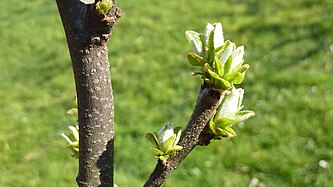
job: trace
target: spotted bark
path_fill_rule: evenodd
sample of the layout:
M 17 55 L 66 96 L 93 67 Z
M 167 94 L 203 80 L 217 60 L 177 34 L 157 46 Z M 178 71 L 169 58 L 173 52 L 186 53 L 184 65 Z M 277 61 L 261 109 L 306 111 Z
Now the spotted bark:
M 85 187 L 96 186 L 113 186 L 114 127 L 114 107 L 111 82 L 110 67 L 108 60 L 108 51 L 107 44 L 113 28 L 120 15 L 120 11 L 114 3 L 113 7 L 109 13 L 101 16 L 96 13 L 95 4 L 85 4 L 78 0 L 57 0 L 57 4 L 64 28 L 70 53 L 74 75 L 78 102 L 79 142 L 80 155 L 79 156 L 79 172 L 76 180 L 79 186 Z

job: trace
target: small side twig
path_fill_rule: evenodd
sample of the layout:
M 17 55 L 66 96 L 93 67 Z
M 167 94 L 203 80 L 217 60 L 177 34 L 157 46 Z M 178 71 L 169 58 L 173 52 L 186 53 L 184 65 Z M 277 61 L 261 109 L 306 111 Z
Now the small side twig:
M 187 125 L 183 132 L 178 144 L 184 148 L 178 151 L 173 155 L 172 155 L 165 161 L 158 160 L 158 161 L 154 170 L 146 182 L 144 186 L 147 187 L 154 187 L 161 186 L 169 176 L 173 172 L 189 153 L 193 150 L 196 145 L 201 145 L 199 137 L 205 127 L 212 116 L 214 112 L 219 105 L 224 96 L 224 92 L 219 92 L 212 89 L 204 84 L 201 89 L 193 112 Z

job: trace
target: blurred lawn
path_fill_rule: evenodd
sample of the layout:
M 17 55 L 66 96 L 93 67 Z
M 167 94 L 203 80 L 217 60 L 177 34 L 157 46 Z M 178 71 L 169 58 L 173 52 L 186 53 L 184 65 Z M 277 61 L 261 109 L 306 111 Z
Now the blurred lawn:
M 231 140 L 215 141 L 208 147 L 199 147 L 193 151 L 169 179 L 165 186 L 247 186 L 254 177 L 267 186 L 309 186 L 328 187 L 333 184 L 333 99 L 332 95 L 333 91 L 333 0 L 274 0 L 270 1 L 250 0 L 213 0 L 202 3 L 186 0 L 179 1 L 175 0 L 164 1 L 150 0 L 117 0 L 122 10 L 122 17 L 115 29 L 110 44 L 110 58 L 116 110 L 115 169 L 115 180 L 120 187 L 133 186 L 142 186 L 155 165 L 153 153 L 148 150 L 150 146 L 144 137 L 145 132 L 156 131 L 168 121 L 184 127 L 192 111 L 201 82 L 200 78 L 190 76 L 194 68 L 187 64 L 186 55 L 190 48 L 184 36 L 184 31 L 190 29 L 203 32 L 206 23 L 221 21 L 224 27 L 225 37 L 240 45 L 245 45 L 246 54 L 245 59 L 251 66 L 243 86 L 246 91 L 244 102 L 246 109 L 252 109 L 257 113 L 256 117 L 235 128 L 239 136 Z M 76 186 L 75 179 L 77 171 L 77 162 L 70 157 L 64 141 L 59 135 L 75 120 L 64 113 L 71 107 L 74 96 L 74 82 L 64 34 L 55 3 L 49 0 L 1 0 L 0 5 L 0 134 L 0 185 L 5 187 L 36 186 Z M 320 161 L 330 164 L 327 168 L 319 166 Z

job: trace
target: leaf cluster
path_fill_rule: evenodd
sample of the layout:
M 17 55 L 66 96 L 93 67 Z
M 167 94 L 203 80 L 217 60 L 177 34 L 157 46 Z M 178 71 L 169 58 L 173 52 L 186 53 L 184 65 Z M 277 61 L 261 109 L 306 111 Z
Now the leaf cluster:
M 244 46 L 236 47 L 235 44 L 228 40 L 224 42 L 223 32 L 221 23 L 217 23 L 213 24 L 208 23 L 204 34 L 200 34 L 194 31 L 186 31 L 185 33 L 186 37 L 192 46 L 193 48 L 193 52 L 188 53 L 187 57 L 190 64 L 194 66 L 198 66 L 202 68 L 200 72 L 194 72 L 194 75 L 200 75 L 204 81 L 206 83 L 215 89 L 221 91 L 230 89 L 235 84 L 239 84 L 243 81 L 245 74 L 246 70 L 249 69 L 249 65 L 244 63 L 243 57 L 244 55 Z

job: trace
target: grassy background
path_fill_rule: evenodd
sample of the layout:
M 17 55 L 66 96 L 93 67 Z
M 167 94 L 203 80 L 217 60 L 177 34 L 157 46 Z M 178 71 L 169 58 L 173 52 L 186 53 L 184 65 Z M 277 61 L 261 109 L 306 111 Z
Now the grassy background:
M 118 4 L 123 10 L 121 19 L 115 28 L 110 45 L 110 58 L 116 110 L 115 169 L 115 181 L 120 186 L 142 186 L 155 165 L 153 153 L 148 150 L 150 146 L 144 137 L 145 132 L 155 131 L 168 122 L 184 127 L 191 113 L 201 81 L 198 77 L 192 77 L 191 72 L 196 70 L 186 62 L 186 55 L 190 48 L 184 36 L 184 31 L 189 29 L 203 32 L 206 23 L 221 21 L 224 27 L 225 37 L 240 45 L 245 45 L 245 61 L 252 66 L 242 87 L 246 90 L 244 104 L 246 109 L 252 109 L 257 113 L 256 117 L 235 128 L 239 136 L 231 140 L 215 141 L 209 146 L 195 149 L 168 180 L 165 186 L 247 186 L 254 177 L 267 186 L 331 186 L 333 182 L 333 124 L 333 75 L 333 0 L 274 0 L 270 1 L 248 0 L 213 0 L 202 3 L 188 0 L 171 0 L 167 1 L 147 0 L 119 0 Z M 77 171 L 77 162 L 70 158 L 63 139 L 58 135 L 63 131 L 75 120 L 64 113 L 71 107 L 74 96 L 74 82 L 64 34 L 55 3 L 50 0 L 1 0 L 0 6 L 0 186 L 8 187 L 33 186 L 76 186 L 75 179 Z M 330 165 L 327 169 L 319 166 L 321 159 Z

